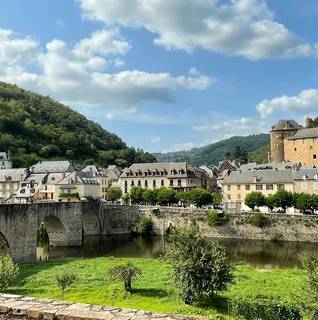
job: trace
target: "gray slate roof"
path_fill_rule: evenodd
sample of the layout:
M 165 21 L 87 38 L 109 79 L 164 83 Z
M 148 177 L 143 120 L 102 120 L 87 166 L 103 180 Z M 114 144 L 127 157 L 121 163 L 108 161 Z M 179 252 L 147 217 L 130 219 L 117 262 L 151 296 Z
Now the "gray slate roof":
M 8 160 L 8 157 L 6 152 L 0 152 L 0 159 L 3 160 Z
M 289 137 L 289 140 L 293 140 L 309 138 L 318 138 L 318 128 L 305 128 L 300 130 L 299 130 L 293 135 Z
M 74 171 L 74 167 L 70 161 L 39 161 L 33 168 L 33 172 L 36 173 L 55 173 L 72 172 Z
M 12 181 L 18 182 L 24 180 L 28 173 L 28 170 L 25 168 L 20 168 L 18 169 L 6 169 L 0 170 L 0 182 L 4 182 L 8 180 L 8 178 Z
M 272 131 L 281 130 L 286 130 L 295 129 L 297 130 L 303 128 L 302 126 L 298 124 L 295 120 L 280 120 L 273 126 L 271 127 Z
M 294 171 L 293 176 L 295 180 L 318 180 L 318 168 L 304 169 L 301 168 L 300 170 Z
M 224 184 L 247 184 L 258 183 L 262 184 L 269 183 L 289 183 L 293 182 L 293 174 L 292 169 L 280 170 L 271 170 L 267 169 L 267 170 L 240 171 L 232 171 L 228 177 L 224 179 Z M 254 181 L 256 176 L 256 182 Z

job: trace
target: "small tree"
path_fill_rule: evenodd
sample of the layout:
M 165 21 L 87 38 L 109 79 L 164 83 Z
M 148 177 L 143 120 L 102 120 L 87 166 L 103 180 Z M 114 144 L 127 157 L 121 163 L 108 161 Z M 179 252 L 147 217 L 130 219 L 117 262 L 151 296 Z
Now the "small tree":
M 197 189 L 193 189 L 190 193 L 189 196 L 191 203 L 196 205 L 196 206 L 200 208 L 205 205 L 208 205 L 213 203 L 213 197 L 211 193 L 204 189 L 196 188 Z
M 305 254 L 300 257 L 301 262 L 303 267 L 305 271 L 305 281 L 303 282 L 302 289 L 298 297 L 298 301 L 300 306 L 305 314 L 308 315 L 309 319 L 318 320 L 318 255 Z
M 314 198 L 312 195 L 304 193 L 295 193 L 293 196 L 293 204 L 295 208 L 299 209 L 303 212 L 305 212 L 307 210 L 311 210 L 311 212 L 313 211 L 314 203 Z
M 278 190 L 274 195 L 274 201 L 275 207 L 280 208 L 282 208 L 286 213 L 286 209 L 289 207 L 293 206 L 293 194 L 290 192 L 283 190 Z
M 134 232 L 138 234 L 139 235 L 145 236 L 149 236 L 151 234 L 153 227 L 153 223 L 151 218 L 149 217 L 142 217 L 138 222 L 135 228 L 134 227 Z
M 170 188 L 160 188 L 157 194 L 157 203 L 160 205 L 166 205 L 174 203 L 176 203 L 177 199 L 176 198 L 176 191 Z
M 122 200 L 123 198 L 123 203 L 126 204 L 130 204 L 130 194 L 128 193 L 126 193 L 124 194 Z
M 121 188 L 117 187 L 111 187 L 107 190 L 106 197 L 108 201 L 114 202 L 120 199 L 122 199 L 121 198 L 123 194 Z
M 19 270 L 18 265 L 13 262 L 12 258 L 8 255 L 0 257 L 0 290 L 4 290 L 8 288 L 8 287 L 17 277 L 19 273 Z
M 134 204 L 140 204 L 144 201 L 143 196 L 144 189 L 142 187 L 138 186 L 135 186 L 131 188 L 130 195 L 131 203 Z
M 146 189 L 143 193 L 143 199 L 146 204 L 150 205 L 154 205 L 156 202 L 155 193 L 150 189 Z
M 176 195 L 176 200 L 182 204 L 183 205 L 185 205 L 189 200 L 189 192 L 177 192 Z
M 76 276 L 72 273 L 67 271 L 63 271 L 61 274 L 57 275 L 56 274 L 56 279 L 57 285 L 61 290 L 61 299 L 64 300 L 64 295 L 66 288 L 70 287 L 75 281 L 76 280 Z
M 215 242 L 210 242 L 200 235 L 197 226 L 192 226 L 180 229 L 176 229 L 172 230 L 168 238 L 167 257 L 171 264 L 174 272 L 175 283 L 179 290 L 180 295 L 185 303 L 191 305 L 195 302 L 203 298 L 211 297 L 218 292 L 226 289 L 228 284 L 233 281 L 232 268 L 224 248 Z
M 217 206 L 221 204 L 222 200 L 222 198 L 220 194 L 215 192 L 213 193 L 212 194 L 213 202 L 214 203 L 212 204 Z
M 116 266 L 110 269 L 109 273 L 111 281 L 123 281 L 125 291 L 130 292 L 132 292 L 132 282 L 142 273 L 140 269 L 133 265 L 132 263 L 128 262 L 126 265 L 122 265 Z
M 268 195 L 270 196 L 266 197 L 265 202 L 265 204 L 271 212 L 272 212 L 275 207 L 276 202 L 275 197 L 274 195 Z
M 255 208 L 255 207 L 259 207 L 265 205 L 265 199 L 264 195 L 260 192 L 250 192 L 252 193 L 248 193 L 245 198 L 245 205 L 246 205 L 252 209 L 254 212 Z

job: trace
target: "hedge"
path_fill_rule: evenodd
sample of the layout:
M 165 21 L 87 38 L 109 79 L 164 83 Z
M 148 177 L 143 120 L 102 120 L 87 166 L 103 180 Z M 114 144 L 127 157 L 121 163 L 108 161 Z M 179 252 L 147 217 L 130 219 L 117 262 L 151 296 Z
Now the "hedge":
M 253 298 L 249 298 L 237 300 L 233 302 L 233 311 L 235 315 L 238 319 L 245 320 L 298 320 L 302 319 L 299 308 L 294 305 L 283 301 L 277 298 L 257 297 Z

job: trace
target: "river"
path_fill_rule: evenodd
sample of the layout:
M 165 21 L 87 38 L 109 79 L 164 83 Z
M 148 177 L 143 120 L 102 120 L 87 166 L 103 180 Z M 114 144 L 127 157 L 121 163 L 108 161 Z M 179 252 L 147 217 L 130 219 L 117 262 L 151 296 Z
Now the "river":
M 118 236 L 84 236 L 82 247 L 39 247 L 37 252 L 38 260 L 55 259 L 67 257 L 89 258 L 102 256 L 125 257 L 158 258 L 163 254 L 166 243 L 164 237 L 134 238 L 124 235 Z M 251 240 L 223 239 L 209 239 L 209 241 L 217 241 L 226 248 L 232 262 L 237 263 L 241 262 L 260 269 L 287 268 L 294 268 L 299 267 L 299 254 L 306 253 L 318 253 L 318 243 L 288 242 L 278 242 Z

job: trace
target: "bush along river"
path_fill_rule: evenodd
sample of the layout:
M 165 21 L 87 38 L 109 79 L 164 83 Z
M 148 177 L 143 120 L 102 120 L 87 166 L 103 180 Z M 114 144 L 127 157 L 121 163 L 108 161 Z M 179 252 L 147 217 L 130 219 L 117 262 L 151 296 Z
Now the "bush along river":
M 37 258 L 39 261 L 70 257 L 75 258 L 91 258 L 104 256 L 109 257 L 153 258 L 159 258 L 164 252 L 166 242 L 164 237 L 133 237 L 125 235 L 118 235 L 114 236 L 84 236 L 82 247 L 50 247 L 44 242 L 38 245 Z M 252 267 L 260 269 L 289 268 L 296 268 L 300 266 L 298 258 L 301 253 L 318 253 L 318 243 L 288 242 L 277 242 L 253 240 L 223 239 L 214 239 L 210 238 L 209 241 L 216 241 L 225 247 L 233 263 L 237 263 L 241 262 L 247 264 Z

